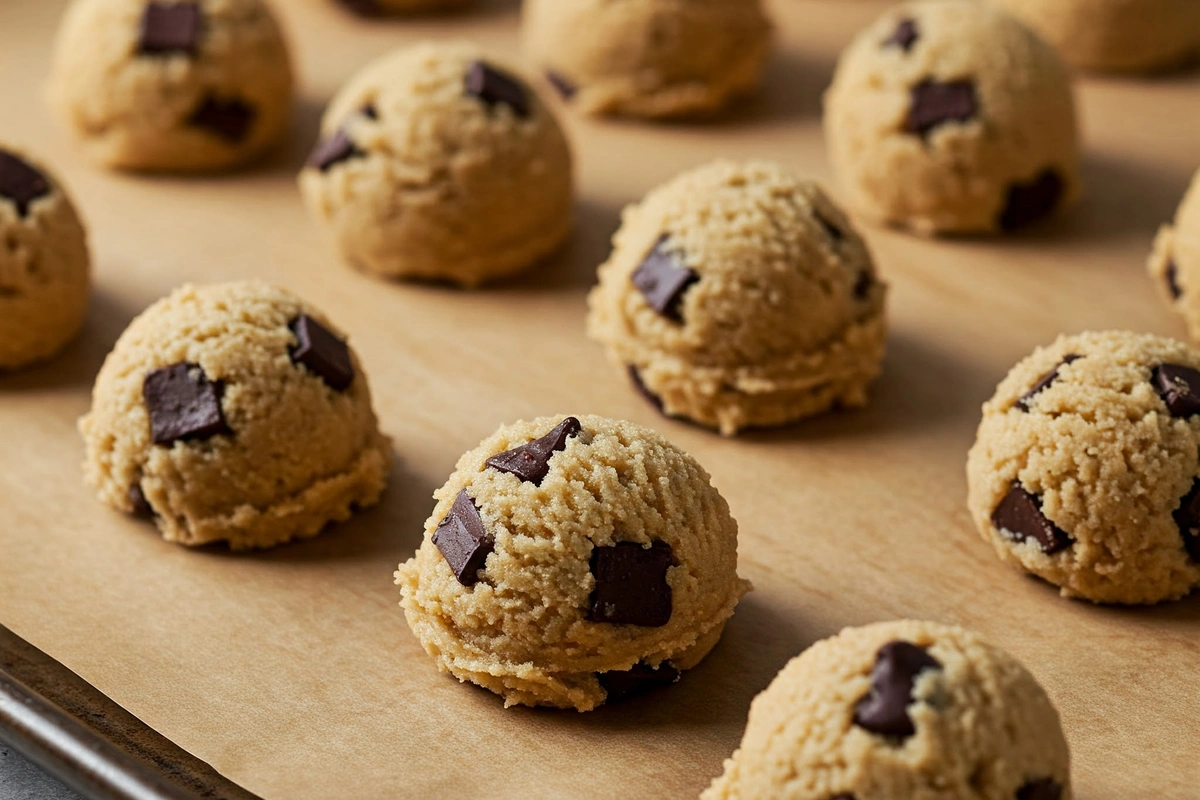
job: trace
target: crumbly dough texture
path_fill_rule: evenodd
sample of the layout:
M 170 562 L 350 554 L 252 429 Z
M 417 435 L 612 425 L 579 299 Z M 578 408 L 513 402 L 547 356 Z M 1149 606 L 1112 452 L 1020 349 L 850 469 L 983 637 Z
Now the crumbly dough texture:
M 925 0 L 892 8 L 856 37 L 841 57 L 832 84 L 825 97 L 825 133 L 831 161 L 854 209 L 872 220 L 903 226 L 923 235 L 998 231 L 1009 188 L 1017 184 L 1031 184 L 1046 170 L 1054 170 L 1064 187 L 1057 209 L 1067 207 L 1080 194 L 1079 149 L 1074 100 L 1067 68 L 1052 48 L 1009 15 L 980 2 Z M 942 123 L 924 135 L 905 130 L 914 88 L 929 80 L 940 82 L 972 81 L 979 111 L 968 121 Z M 908 50 L 886 43 L 903 20 L 914 20 L 919 36 Z
M 300 185 L 311 213 L 332 233 L 343 256 L 360 269 L 383 276 L 443 280 L 470 286 L 525 270 L 558 248 L 570 231 L 572 220 L 572 160 L 568 143 L 556 119 L 531 87 L 524 84 L 530 114 L 524 119 L 505 103 L 490 105 L 465 94 L 464 82 L 471 63 L 480 59 L 519 80 L 519 72 L 466 43 L 425 43 L 398 50 L 367 66 L 338 93 L 323 118 L 322 137 L 331 137 L 342 126 L 361 153 L 322 171 L 310 165 L 301 172 Z M 361 112 L 371 106 L 377 120 Z
M 770 46 L 771 25 L 759 0 L 642 0 L 638 2 L 613 2 L 609 0 L 525 0 L 522 17 L 523 48 L 531 61 L 572 85 L 571 104 L 588 114 L 616 114 L 650 118 L 713 113 L 726 106 L 731 99 L 757 87 Z
M 1161 227 L 1155 240 L 1148 267 L 1160 294 L 1169 307 L 1181 316 L 1192 339 L 1200 339 L 1200 173 L 1198 171 L 1177 212 L 1174 222 Z
M 702 800 L 830 800 L 847 796 L 863 800 L 1014 800 L 1019 789 L 1030 781 L 1053 779 L 1064 788 L 1060 800 L 1070 800 L 1069 752 L 1055 709 L 1032 675 L 1014 658 L 962 628 L 928 622 L 898 621 L 845 629 L 836 636 L 817 643 L 787 664 L 766 690 L 753 700 L 742 745 L 725 764 L 725 772 L 701 796 Z M 871 690 L 871 674 L 878 649 L 897 639 L 924 647 L 943 667 L 920 672 L 913 686 L 913 700 L 907 710 L 916 734 L 897 743 L 853 724 L 855 704 Z
M 234 167 L 254 159 L 283 137 L 291 114 L 293 78 L 288 49 L 276 19 L 263 0 L 199 0 L 203 18 L 197 53 L 139 54 L 138 48 L 139 27 L 147 0 L 74 0 L 64 16 L 55 46 L 48 91 L 53 108 L 82 143 L 89 156 L 102 165 L 129 170 L 179 172 L 215 171 Z M 252 109 L 253 119 L 243 137 L 236 141 L 188 121 L 210 97 L 220 103 L 239 102 Z
M 13 154 L 39 171 L 50 185 L 50 193 L 31 201 L 26 215 L 20 215 L 16 203 L 0 195 L 0 310 L 0 369 L 15 369 L 53 356 L 75 336 L 85 320 L 90 292 L 88 250 L 85 230 L 65 189 L 44 166 L 17 149 L 0 144 L 1 149 Z
M 1023 20 L 1051 43 L 1070 64 L 1083 69 L 1098 71 L 1144 73 L 1179 67 L 1200 54 L 1200 4 L 1193 0 L 996 0 L 1000 5 Z
M 860 406 L 866 403 L 868 386 L 880 372 L 886 342 L 885 285 L 877 279 L 868 249 L 843 212 L 812 182 L 797 177 L 774 163 L 719 161 L 676 177 L 624 211 L 609 260 L 599 268 L 599 285 L 589 294 L 588 336 L 603 344 L 613 362 L 634 368 L 648 391 L 660 399 L 665 413 L 690 419 L 730 436 L 742 428 L 783 424 L 838 406 Z M 680 323 L 656 312 L 630 278 L 662 235 L 700 279 L 682 294 Z
M 1200 583 L 1200 565 L 1189 557 L 1179 527 L 1172 515 L 1200 475 L 1200 416 L 1173 418 L 1151 382 L 1152 369 L 1165 362 L 1200 369 L 1200 354 L 1179 341 L 1119 331 L 1062 336 L 1053 345 L 1039 349 L 1015 366 L 983 408 L 983 417 L 967 463 L 970 511 L 979 530 L 1003 560 L 1060 586 L 1063 595 L 1108 603 L 1151 603 L 1185 596 Z M 1015 480 L 1041 500 L 1043 515 L 1076 541 L 1071 547 L 1049 556 L 1033 539 L 1017 542 L 997 530 L 990 517 Z M 1059 368 L 1058 377 L 1029 401 L 1030 411 L 1021 411 L 1015 403 L 1069 355 L 1082 357 Z
M 506 705 L 541 705 L 589 711 L 604 702 L 606 695 L 595 673 L 629 669 L 641 661 L 654 667 L 666 662 L 682 671 L 697 665 L 714 646 L 748 583 L 736 576 L 737 525 L 703 468 L 690 456 L 654 432 L 631 423 L 594 416 L 578 416 L 583 430 L 550 459 L 549 472 L 539 486 L 484 465 L 489 457 L 542 436 L 565 418 L 560 415 L 506 425 L 461 458 L 446 484 L 434 493 L 437 503 L 425 526 L 425 539 L 413 558 L 399 566 L 396 576 L 408 625 L 440 668 L 503 696 Z M 587 613 L 595 581 L 589 566 L 592 550 L 619 542 L 651 543 L 657 539 L 670 544 L 676 564 L 667 571 L 674 611 L 662 628 L 588 621 Z M 495 545 L 478 582 L 472 588 L 460 584 L 430 537 L 462 489 L 468 490 Z
M 300 313 L 307 313 L 337 336 L 345 336 L 318 311 L 286 291 L 257 281 L 197 286 L 187 285 L 145 310 L 123 333 L 97 376 L 91 411 L 78 423 L 86 445 L 85 478 L 105 503 L 130 514 L 135 511 L 129 488 L 139 485 L 165 540 L 196 546 L 225 540 L 233 549 L 260 548 L 319 533 L 329 522 L 348 519 L 356 508 L 375 504 L 384 488 L 391 463 L 390 440 L 378 431 L 365 373 L 351 350 L 355 379 L 343 393 L 331 389 L 314 373 L 290 360 L 289 349 L 297 343 L 287 324 Z M 152 443 L 148 413 L 143 398 L 143 382 L 148 372 L 183 361 L 199 364 L 210 380 L 224 382 L 222 413 L 233 434 L 161 445 Z

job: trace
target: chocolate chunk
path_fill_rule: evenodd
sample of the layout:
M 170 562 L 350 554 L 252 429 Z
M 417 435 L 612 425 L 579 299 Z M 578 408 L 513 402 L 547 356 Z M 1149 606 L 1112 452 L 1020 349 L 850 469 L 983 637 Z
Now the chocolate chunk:
M 1172 364 L 1164 364 L 1152 370 L 1152 382 L 1157 392 L 1167 406 L 1173 417 L 1186 417 L 1200 413 L 1200 372 L 1185 366 Z
M 992 524 L 1004 535 L 1021 543 L 1031 538 L 1037 541 L 1046 554 L 1055 554 L 1071 546 L 1075 542 L 1069 535 L 1045 517 L 1041 509 L 1040 499 L 1023 488 L 1019 481 L 1014 481 L 1009 491 L 996 508 L 991 517 Z
M 1183 292 L 1178 280 L 1178 270 L 1175 261 L 1170 261 L 1167 266 L 1165 278 L 1170 295 L 1175 301 L 1182 297 Z
M 43 174 L 18 156 L 5 150 L 0 150 L 0 196 L 13 202 L 20 217 L 27 216 L 31 202 L 50 193 L 51 189 L 49 182 Z
M 630 379 L 633 384 L 635 389 L 646 399 L 654 405 L 660 412 L 664 411 L 663 403 L 661 398 L 649 390 L 642 380 L 639 372 L 634 365 L 628 365 L 627 369 Z
M 1064 182 L 1056 171 L 1047 168 L 1031 182 L 1014 184 L 1008 189 L 1005 205 L 998 220 L 1002 230 L 1011 231 L 1025 227 L 1050 215 L 1056 208 L 1064 192 Z
M 568 79 L 560 73 L 550 70 L 545 70 L 545 78 L 564 100 L 569 100 L 573 98 L 577 91 L 577 87 Z
M 974 81 L 960 80 L 943 83 L 928 79 L 912 88 L 910 109 L 906 122 L 906 131 L 924 136 L 941 125 L 952 122 L 965 122 L 975 118 L 979 110 Z
M 573 417 L 568 417 L 546 434 L 524 445 L 503 452 L 486 459 L 487 466 L 515 475 L 523 481 L 539 485 L 549 471 L 549 461 L 553 453 L 564 449 L 567 439 L 578 434 L 581 429 L 580 421 Z
M 316 168 L 322 172 L 326 172 L 335 165 L 349 159 L 366 155 L 363 151 L 357 147 L 343 128 L 339 128 L 331 137 L 319 141 L 306 162 L 307 166 Z
M 680 671 L 667 662 L 663 662 L 657 669 L 640 662 L 627 671 L 613 671 L 598 673 L 596 677 L 606 693 L 606 703 L 611 703 L 625 697 L 675 683 L 680 679 Z
M 826 217 L 819 213 L 814 213 L 814 217 L 832 240 L 836 243 L 843 241 L 845 237 L 844 232 L 830 221 Z
M 861 301 L 867 299 L 871 288 L 874 282 L 873 275 L 867 271 L 863 271 L 858 276 L 853 291 L 855 298 Z
M 155 370 L 145 376 L 143 384 L 143 397 L 150 418 L 152 439 L 155 444 L 168 444 L 182 440 L 204 440 L 213 436 L 234 433 L 224 419 L 221 407 L 224 385 L 222 381 L 211 381 L 199 365 L 188 362 L 181 362 Z
M 1194 481 L 1187 495 L 1183 497 L 1178 508 L 1173 513 L 1173 517 L 1179 529 L 1185 549 L 1194 561 L 1200 562 L 1200 477 Z
M 1015 800 L 1060 800 L 1062 793 L 1062 788 L 1053 778 L 1046 778 L 1027 782 L 1015 794 Z
M 699 280 L 699 275 L 693 270 L 685 266 L 679 255 L 666 249 L 667 235 L 659 236 L 654 246 L 631 276 L 632 282 L 645 298 L 648 304 L 661 315 L 676 322 L 683 322 L 680 306 L 685 291 Z
M 149 519 L 155 516 L 154 511 L 146 498 L 142 489 L 140 483 L 135 482 L 128 489 L 127 496 L 131 503 L 133 516 Z
M 1050 386 L 1057 378 L 1061 367 L 1082 358 L 1076 354 L 1067 354 L 1058 365 L 1039 379 L 1034 386 L 1030 389 L 1016 401 L 1015 406 L 1023 411 L 1028 412 L 1032 401 L 1038 394 Z
M 207 130 L 231 144 L 237 144 L 244 140 L 248 134 L 256 116 L 254 108 L 236 98 L 225 100 L 210 95 L 206 97 L 188 119 L 188 123 L 195 127 Z
M 355 376 L 354 366 L 347 345 L 314 319 L 305 314 L 301 314 L 289 322 L 288 326 L 297 339 L 297 344 L 289 349 L 289 357 L 294 364 L 303 365 L 319 377 L 331 388 L 337 391 L 343 391 L 351 385 Z
M 494 550 L 494 539 L 487 532 L 473 500 L 464 488 L 457 496 L 450 511 L 438 525 L 431 539 L 444 557 L 460 584 L 470 587 L 478 582 L 478 571 L 484 568 L 487 556 Z
M 376 121 L 379 119 L 379 114 L 375 104 L 368 103 L 360 108 L 359 113 L 371 120 Z
M 489 106 L 504 104 L 510 106 L 519 117 L 529 117 L 529 101 L 524 87 L 517 79 L 481 61 L 475 61 L 470 65 L 466 77 L 466 94 L 480 99 Z
M 941 664 L 923 648 L 909 642 L 897 640 L 887 643 L 878 651 L 875 664 L 871 674 L 872 684 L 870 692 L 859 701 L 854 711 L 854 723 L 873 733 L 886 736 L 907 738 L 915 733 L 915 727 L 908 715 L 907 708 L 911 702 L 915 679 L 925 669 L 941 669 Z
M 590 567 L 595 579 L 595 587 L 591 597 L 590 620 L 618 624 L 630 624 L 648 627 L 657 627 L 667 624 L 672 614 L 672 593 L 666 578 L 667 571 L 674 561 L 671 547 L 663 541 L 655 541 L 649 549 L 633 542 L 623 542 L 607 547 L 594 547 Z
M 882 42 L 882 47 L 895 46 L 899 47 L 905 52 L 909 52 L 919 37 L 919 31 L 915 20 L 911 18 L 903 18 L 889 37 Z
M 141 18 L 138 43 L 138 53 L 148 55 L 184 54 L 193 55 L 197 53 L 202 21 L 201 10 L 197 2 L 177 2 L 173 3 L 151 2 L 146 6 Z
M 363 17 L 375 17 L 381 15 L 382 10 L 378 0 L 337 0 L 340 4 L 348 10 Z

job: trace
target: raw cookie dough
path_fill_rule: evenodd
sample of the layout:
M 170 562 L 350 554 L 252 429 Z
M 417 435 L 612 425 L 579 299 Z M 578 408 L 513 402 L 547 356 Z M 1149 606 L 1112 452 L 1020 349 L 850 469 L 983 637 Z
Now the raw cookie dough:
M 1195 0 L 994 0 L 1047 39 L 1070 64 L 1084 69 L 1114 72 L 1153 72 L 1180 66 L 1200 53 L 1200 3 Z
M 53 356 L 78 332 L 86 315 L 89 296 L 89 256 L 84 228 L 63 186 L 43 167 L 19 151 L 0 145 L 0 262 L 0 370 L 15 369 Z
M 711 651 L 748 583 L 736 576 L 737 528 L 726 503 L 695 459 L 651 431 L 630 423 L 593 416 L 567 417 L 560 415 L 507 425 L 462 456 L 447 483 L 434 494 L 437 504 L 426 524 L 423 545 L 395 574 L 408 624 L 440 668 L 503 696 L 506 705 L 542 705 L 586 711 L 630 693 L 674 681 Z
M 1192 339 L 1200 339 L 1200 172 L 1197 173 L 1178 210 L 1173 224 L 1162 226 L 1158 232 L 1148 266 L 1162 297 L 1171 309 L 1181 315 Z
M 471 4 L 473 0 L 334 0 L 339 4 L 351 11 L 362 16 L 370 17 L 383 15 L 442 11 L 461 8 Z
M 522 16 L 523 47 L 530 60 L 539 66 L 561 94 L 582 111 L 593 114 L 617 114 L 650 118 L 709 113 L 719 110 L 733 98 L 757 87 L 769 48 L 771 27 L 759 0 L 640 0 L 636 2 L 613 2 L 609 0 L 525 0 Z
M 928 622 L 898 621 L 845 629 L 835 637 L 818 642 L 787 664 L 766 690 L 753 700 L 742 745 L 725 764 L 725 771 L 700 798 L 710 800 L 1071 800 L 1069 752 L 1055 708 L 1032 675 L 1013 657 L 962 628 Z
M 146 310 L 130 324 L 108 356 L 96 380 L 91 411 L 78 423 L 86 445 L 85 478 L 104 502 L 128 513 L 152 517 L 165 539 L 191 546 L 226 540 L 233 549 L 268 547 L 291 539 L 316 535 L 328 522 L 348 519 L 355 509 L 375 504 L 384 488 L 391 463 L 390 440 L 378 431 L 366 377 L 343 335 L 322 314 L 292 294 L 261 282 L 235 282 L 202 286 L 186 285 Z
M 55 109 L 97 162 L 113 168 L 149 171 L 214 171 L 244 164 L 281 139 L 290 118 L 293 80 L 287 47 L 274 16 L 262 0 L 194 0 L 190 2 L 148 2 L 144 0 L 76 0 L 67 10 L 58 36 L 50 80 L 50 98 Z
M 842 55 L 832 85 L 826 94 L 824 127 L 831 160 L 854 208 L 865 216 L 924 234 L 1006 231 L 1024 227 L 1067 207 L 1079 195 L 1079 147 L 1073 96 L 1067 69 L 1053 49 L 1012 17 L 983 3 L 954 0 L 928 0 L 894 7 L 860 34 Z
M 678 176 L 624 211 L 611 256 L 599 269 L 599 285 L 589 294 L 588 332 L 667 415 L 684 417 L 731 436 L 742 428 L 783 424 L 839 406 L 861 406 L 867 401 L 867 387 L 880 371 L 886 340 L 885 285 L 878 280 L 867 247 L 840 209 L 813 182 L 800 179 L 775 163 L 719 161 Z
M 1064 336 L 1016 365 L 984 406 L 976 441 L 968 457 L 969 508 L 982 535 L 992 544 L 1001 559 L 1060 586 L 1063 595 L 1110 603 L 1153 603 L 1185 596 L 1200 582 L 1200 353 L 1175 340 L 1123 331 Z
M 386 277 L 436 279 L 472 286 L 526 269 L 558 248 L 569 232 L 572 218 L 572 161 L 568 144 L 556 120 L 535 92 L 505 66 L 466 43 L 425 43 L 399 50 L 367 66 L 339 92 L 324 115 L 321 138 L 299 180 L 309 210 L 332 233 L 344 257 L 360 269 Z

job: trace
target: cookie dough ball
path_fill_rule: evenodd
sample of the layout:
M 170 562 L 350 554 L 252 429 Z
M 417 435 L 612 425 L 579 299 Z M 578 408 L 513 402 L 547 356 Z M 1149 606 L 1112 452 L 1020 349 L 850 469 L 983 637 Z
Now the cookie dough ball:
M 696 460 L 647 428 L 594 416 L 566 417 L 559 415 L 505 426 L 462 457 L 447 483 L 433 495 L 438 500 L 418 552 L 395 573 L 408 624 L 441 669 L 502 695 L 506 705 L 542 705 L 587 711 L 628 694 L 677 680 L 681 672 L 696 666 L 715 645 L 740 596 L 750 587 L 736 575 L 737 526 L 726 504 Z
M 1200 353 L 1170 339 L 1121 331 L 1065 336 L 1016 365 L 984 408 L 976 442 L 968 456 L 969 508 L 979 530 L 1003 560 L 1060 586 L 1063 595 L 1107 603 L 1153 603 L 1185 596 L 1200 583 Z
M 558 248 L 570 230 L 572 214 L 572 161 L 568 144 L 559 125 L 537 94 L 510 70 L 466 43 L 426 43 L 397 51 L 369 65 L 340 91 L 323 117 L 321 138 L 299 180 L 310 212 L 331 231 L 344 257 L 359 268 L 385 277 L 445 280 L 468 287 L 526 269 Z
M 525 0 L 522 18 L 524 50 L 532 61 L 544 70 L 551 83 L 576 107 L 590 114 L 616 114 L 651 118 L 710 113 L 719 110 L 735 97 L 757 87 L 769 48 L 771 26 L 759 0 L 646 0 L 614 3 L 607 0 Z
M 1148 266 L 1161 295 L 1169 307 L 1182 317 L 1192 338 L 1200 340 L 1200 172 L 1198 172 L 1183 200 L 1173 224 L 1163 226 L 1158 232 Z
M 1074 102 L 1067 69 L 1052 48 L 1010 16 L 985 4 L 958 0 L 928 0 L 895 7 L 860 34 L 842 55 L 832 85 L 826 95 L 824 125 L 830 157 L 853 206 L 865 216 L 924 234 L 1008 231 L 1039 221 L 1071 203 L 1079 193 L 1079 147 Z
M 1200 4 L 1193 0 L 995 0 L 1003 7 L 1022 20 L 1053 44 L 1070 64 L 1088 70 L 1118 72 L 1152 72 L 1180 66 L 1200 53 Z
M 700 797 L 704 800 L 868 800 L 885 797 L 924 800 L 1070 800 L 1069 752 L 1055 708 L 1032 675 L 1013 657 L 962 628 L 920 621 L 897 621 L 846 629 L 836 636 L 817 643 L 789 663 L 752 704 L 742 745 L 725 764 L 725 773 Z
M 472 0 L 334 0 L 352 12 L 365 17 L 372 17 L 393 14 L 436 12 L 462 8 L 472 4 Z
M 147 171 L 211 171 L 234 167 L 255 158 L 282 137 L 290 115 L 293 79 L 287 47 L 270 9 L 260 0 L 184 0 L 166 3 L 143 0 L 75 0 L 65 15 L 56 45 L 50 83 L 50 100 L 69 128 L 79 136 L 91 158 L 108 167 Z
M 132 322 L 108 356 L 96 380 L 91 411 L 79 421 L 86 447 L 85 478 L 105 503 L 128 513 L 152 517 L 165 539 L 190 546 L 226 541 L 234 549 L 259 548 L 317 534 L 328 522 L 348 519 L 356 508 L 374 505 L 384 488 L 391 461 L 390 441 L 378 431 L 366 377 L 343 335 L 322 314 L 289 292 L 256 281 L 183 287 L 150 307 Z
M 54 355 L 79 331 L 86 315 L 89 296 L 89 256 L 84 227 L 62 185 L 43 167 L 19 151 L 0 145 L 0 256 L 0 370 L 18 368 Z
M 649 193 L 643 201 L 626 209 L 609 260 L 599 268 L 599 284 L 589 295 L 588 332 L 667 415 L 683 417 L 730 435 L 744 428 L 784 424 L 838 406 L 860 406 L 866 402 L 868 386 L 880 371 L 886 340 L 885 285 L 878 280 L 867 247 L 848 220 L 815 183 L 798 178 L 774 163 L 719 161 L 684 174 Z

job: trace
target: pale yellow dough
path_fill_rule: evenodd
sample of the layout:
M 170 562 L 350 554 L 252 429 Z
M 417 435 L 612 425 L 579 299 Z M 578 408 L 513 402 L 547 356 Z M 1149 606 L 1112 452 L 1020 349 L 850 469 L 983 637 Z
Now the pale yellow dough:
M 817 186 L 772 163 L 718 161 L 678 176 L 624 211 L 609 259 L 599 269 L 599 285 L 589 294 L 588 336 L 604 345 L 613 363 L 633 368 L 648 392 L 657 398 L 666 414 L 681 416 L 731 435 L 743 428 L 784 424 L 837 406 L 858 407 L 866 403 L 868 386 L 880 372 L 886 343 L 885 285 L 877 279 L 868 249 L 845 215 Z M 680 255 L 700 279 L 685 291 L 679 304 L 681 321 L 668 318 L 649 305 L 631 277 L 662 236 L 669 250 Z
M 276 19 L 263 0 L 198 0 L 203 20 L 196 53 L 149 54 L 138 52 L 139 28 L 148 0 L 75 0 L 67 9 L 56 41 L 48 92 L 55 111 L 82 143 L 89 156 L 102 165 L 128 170 L 182 172 L 214 171 L 238 166 L 256 158 L 283 137 L 291 114 L 293 78 L 288 49 Z M 250 110 L 251 120 L 241 136 L 226 136 L 191 120 L 209 99 L 221 104 L 239 103 Z
M 10 147 L 0 146 L 5 151 L 39 172 L 48 185 L 48 192 L 32 200 L 24 215 L 11 199 L 0 196 L 0 358 L 0 370 L 14 369 L 49 358 L 61 350 L 78 332 L 86 316 L 90 291 L 88 250 L 85 229 L 65 189 L 45 167 L 22 152 Z
M 1108 603 L 1151 603 L 1182 597 L 1200 584 L 1200 564 L 1189 556 L 1180 527 L 1172 516 L 1200 476 L 1200 415 L 1174 418 L 1151 382 L 1154 367 L 1172 363 L 1200 370 L 1200 354 L 1180 342 L 1155 336 L 1120 331 L 1064 336 L 1015 365 L 983 408 L 983 417 L 967 461 L 968 504 L 978 529 L 1004 561 L 1060 586 L 1063 595 Z M 1075 541 L 1061 552 L 1047 555 L 1035 540 L 1017 541 L 998 530 L 990 517 L 1015 481 L 1041 501 L 1043 515 Z M 1040 379 L 1058 366 L 1058 378 L 1028 401 L 1029 411 L 1023 411 L 1016 404 Z M 1082 357 L 1059 367 L 1069 354 Z
M 1192 339 L 1200 341 L 1200 172 L 1197 173 L 1178 210 L 1173 223 L 1161 227 L 1155 240 L 1148 267 L 1162 298 L 1172 310 L 1181 316 Z
M 543 436 L 566 417 L 559 415 L 505 426 L 461 457 L 447 483 L 434 493 L 437 503 L 425 526 L 425 539 L 415 555 L 395 572 L 408 625 L 440 668 L 503 696 L 506 705 L 541 705 L 589 711 L 607 699 L 596 673 L 628 670 L 639 662 L 658 667 L 665 662 L 682 671 L 695 666 L 713 648 L 748 583 L 737 576 L 737 528 L 726 503 L 696 460 L 652 431 L 627 422 L 580 414 L 581 432 L 550 458 L 548 473 L 539 486 L 485 465 L 489 457 Z M 648 545 L 657 539 L 671 546 L 676 564 L 667 571 L 673 606 L 669 622 L 659 627 L 589 621 L 587 611 L 595 580 L 588 564 L 594 548 L 625 541 Z M 495 544 L 477 583 L 469 588 L 458 581 L 431 537 L 463 488 L 467 490 Z
M 311 214 L 332 234 L 344 258 L 365 271 L 387 277 L 444 280 L 470 287 L 525 270 L 558 248 L 570 231 L 572 219 L 572 159 L 566 137 L 551 112 L 512 68 L 466 43 L 424 43 L 398 50 L 367 66 L 339 92 L 324 115 L 320 135 L 327 140 L 343 129 L 360 152 L 323 170 L 309 164 L 300 175 L 300 185 Z M 466 74 L 474 61 L 483 61 L 520 81 L 530 109 L 526 118 L 504 103 L 490 105 L 465 93 Z
M 824 128 L 831 161 L 853 209 L 870 219 L 904 227 L 921 234 L 991 232 L 1026 225 L 1069 206 L 1080 193 L 1078 136 L 1073 94 L 1067 69 L 1053 49 L 1012 17 L 984 3 L 955 0 L 923 0 L 893 7 L 857 36 L 841 56 L 832 85 L 825 96 Z M 907 129 L 916 90 L 929 81 L 940 83 L 970 82 L 974 89 L 976 109 L 969 119 L 946 121 L 923 134 Z M 1040 213 L 1012 214 L 1010 199 L 1015 187 L 1036 187 L 1040 180 L 1056 181 L 1057 195 Z M 899 26 L 906 20 L 915 25 L 917 36 L 907 50 L 892 41 Z
M 522 35 L 525 52 L 534 64 L 572 87 L 571 103 L 586 113 L 658 118 L 718 111 L 733 98 L 756 88 L 769 50 L 771 27 L 760 0 L 525 0 L 522 17 Z
M 408 14 L 413 13 L 436 12 L 463 8 L 473 4 L 474 0 L 334 0 L 341 5 L 363 16 L 373 16 L 387 14 Z
M 225 540 L 234 549 L 265 547 L 319 533 L 329 522 L 348 519 L 355 509 L 375 504 L 383 490 L 391 464 L 390 440 L 379 432 L 365 373 L 351 350 L 355 379 L 343 392 L 332 389 L 314 373 L 290 360 L 289 349 L 297 343 L 288 323 L 302 312 L 314 318 L 341 339 L 345 337 L 319 312 L 289 292 L 257 281 L 198 286 L 186 285 L 150 307 L 131 323 L 107 358 L 94 384 L 92 410 L 79 421 L 86 448 L 85 478 L 105 503 L 128 513 L 136 511 L 131 488 L 139 487 L 165 540 L 196 546 Z M 142 388 L 148 372 L 181 362 L 198 364 L 210 380 L 225 382 L 221 408 L 232 435 L 154 445 Z
M 1069 753 L 1056 710 L 1036 680 L 1015 658 L 959 627 L 916 621 L 896 621 L 846 629 L 834 637 L 818 642 L 788 664 L 752 704 L 745 734 L 738 750 L 725 763 L 725 771 L 700 798 L 710 800 L 1016 800 L 1020 789 L 1038 781 L 1052 781 L 1061 787 L 1060 800 L 1071 800 Z M 896 640 L 922 647 L 942 666 L 918 673 L 907 710 L 916 734 L 896 742 L 854 724 L 855 705 L 872 690 L 871 674 L 879 648 Z

